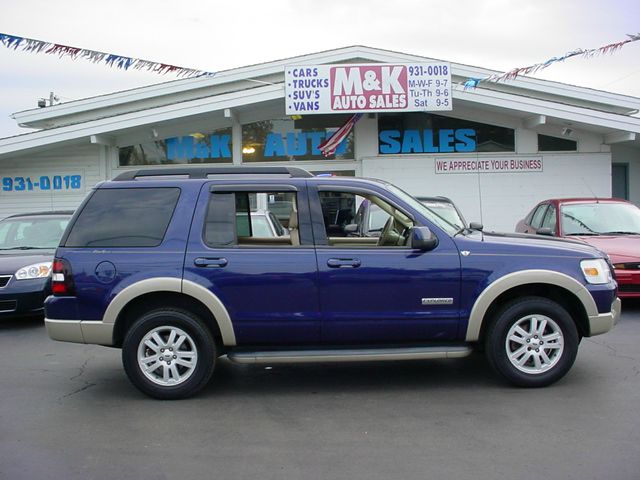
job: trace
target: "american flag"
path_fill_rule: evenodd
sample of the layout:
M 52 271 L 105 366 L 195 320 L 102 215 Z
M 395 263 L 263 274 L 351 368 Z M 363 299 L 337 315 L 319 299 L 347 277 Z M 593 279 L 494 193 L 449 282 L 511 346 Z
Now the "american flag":
M 340 144 L 349 134 L 358 120 L 362 117 L 363 113 L 356 113 L 349 118 L 346 123 L 329 138 L 318 146 L 319 149 L 325 157 L 327 157 L 334 154 L 337 148 Z

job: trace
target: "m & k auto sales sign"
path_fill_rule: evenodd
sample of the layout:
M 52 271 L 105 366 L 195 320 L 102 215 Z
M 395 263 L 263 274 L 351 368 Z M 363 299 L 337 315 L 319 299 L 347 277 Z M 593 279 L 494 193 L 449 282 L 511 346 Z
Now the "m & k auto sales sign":
M 445 62 L 400 64 L 348 64 L 305 66 L 289 66 L 285 68 L 285 98 L 287 115 L 370 112 L 436 111 L 443 110 L 452 110 L 451 83 L 451 66 Z

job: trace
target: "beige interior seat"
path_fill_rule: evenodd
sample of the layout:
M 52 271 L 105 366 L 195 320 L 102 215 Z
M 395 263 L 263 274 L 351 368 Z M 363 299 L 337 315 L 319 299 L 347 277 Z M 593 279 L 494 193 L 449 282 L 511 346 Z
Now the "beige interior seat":
M 289 221 L 289 225 L 288 225 L 291 244 L 293 246 L 299 246 L 300 244 L 298 225 L 298 216 L 297 211 L 294 207 L 290 214 Z

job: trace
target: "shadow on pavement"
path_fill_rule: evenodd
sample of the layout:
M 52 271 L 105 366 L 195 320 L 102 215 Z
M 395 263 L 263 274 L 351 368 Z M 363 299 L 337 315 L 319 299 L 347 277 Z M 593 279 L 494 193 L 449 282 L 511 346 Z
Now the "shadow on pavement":
M 33 317 L 26 317 L 14 318 L 0 319 L 0 331 L 5 330 L 10 330 L 15 331 L 42 328 L 44 327 L 44 316 L 35 316 Z

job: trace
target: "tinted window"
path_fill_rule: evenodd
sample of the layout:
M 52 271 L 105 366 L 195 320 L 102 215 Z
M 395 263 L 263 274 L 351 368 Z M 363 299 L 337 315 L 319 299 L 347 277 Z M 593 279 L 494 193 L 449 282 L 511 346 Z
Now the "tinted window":
M 319 149 L 319 145 L 346 123 L 352 114 L 334 114 L 332 115 L 306 115 L 295 120 L 289 117 L 256 122 L 242 125 L 243 154 L 242 158 L 243 162 L 300 161 L 308 160 L 349 159 L 354 159 L 354 149 L 353 132 L 350 132 L 337 148 L 335 153 L 326 158 Z
M 232 163 L 232 152 L 231 127 L 203 133 L 199 132 L 184 136 L 176 137 L 129 146 L 119 148 L 119 166 L 145 165 L 174 164 L 228 163 Z
M 108 189 L 96 190 L 80 214 L 71 231 L 65 245 L 69 247 L 151 247 L 160 245 L 170 221 L 180 193 L 179 188 L 141 188 L 137 189 Z
M 472 152 L 515 152 L 515 130 L 510 128 L 428 113 L 418 112 L 407 113 L 392 113 L 380 114 L 378 118 L 379 140 L 379 154 L 390 154 L 437 153 Z
M 296 195 L 290 192 L 245 192 L 223 193 L 211 193 L 206 215 L 204 233 L 204 242 L 211 247 L 254 245 L 298 246 Z M 286 213 L 286 219 L 281 220 L 269 209 L 274 205 L 280 213 Z M 283 222 L 287 224 L 287 229 L 283 227 Z
M 577 151 L 577 142 L 572 140 L 544 135 L 538 134 L 538 151 Z

